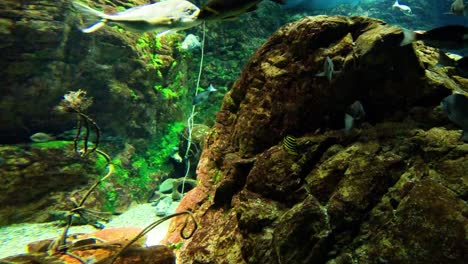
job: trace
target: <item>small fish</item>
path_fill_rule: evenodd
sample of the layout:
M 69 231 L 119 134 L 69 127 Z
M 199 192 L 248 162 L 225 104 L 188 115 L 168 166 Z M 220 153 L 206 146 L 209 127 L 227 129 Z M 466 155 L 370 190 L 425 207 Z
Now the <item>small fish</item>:
M 106 14 L 91 8 L 79 2 L 74 1 L 73 4 L 76 8 L 85 13 L 100 18 L 98 22 L 81 31 L 85 33 L 91 33 L 103 27 L 108 22 L 117 24 L 129 30 L 139 32 L 155 31 L 162 35 L 167 33 L 194 27 L 202 22 L 196 19 L 200 11 L 198 7 L 188 1 L 182 0 L 169 0 L 135 7 L 113 14 Z
M 356 121 L 360 122 L 364 119 L 366 114 L 362 105 L 360 101 L 356 101 L 347 108 L 344 119 L 345 129 L 344 129 L 346 133 L 349 133 L 351 130 L 355 125 Z
M 30 139 L 34 142 L 40 143 L 43 142 L 47 142 L 52 141 L 56 139 L 55 137 L 49 134 L 41 132 L 39 132 L 30 136 Z
M 173 200 L 170 196 L 166 196 L 160 200 L 159 201 L 156 206 L 156 214 L 157 216 L 162 217 L 167 215 L 170 213 L 171 205 L 173 201 Z
M 172 159 L 178 163 L 182 163 L 183 159 L 178 152 L 175 153 L 170 156 L 171 160 Z
M 468 12 L 468 11 L 465 7 L 464 2 L 463 0 L 455 0 L 451 5 L 451 12 L 456 15 L 459 16 L 466 16 Z
M 351 5 L 355 6 L 359 4 L 361 0 L 286 0 L 285 3 L 285 8 L 295 8 L 313 10 L 328 9 L 336 7 L 342 5 Z
M 342 72 L 340 71 L 335 71 L 334 69 L 334 65 L 332 59 L 328 56 L 327 56 L 324 62 L 324 71 L 317 74 L 315 75 L 318 76 L 324 76 L 331 82 L 333 75 L 333 74 Z
M 403 29 L 404 37 L 400 45 L 402 46 L 407 45 L 415 41 L 419 40 L 423 41 L 426 45 L 434 47 L 441 49 L 449 49 L 454 50 L 466 48 L 468 47 L 468 27 L 460 25 L 450 25 L 432 29 L 428 31 L 414 31 Z
M 395 0 L 394 5 L 393 3 L 392 8 L 396 8 L 401 10 L 405 15 L 411 15 L 412 13 L 412 11 L 410 7 L 406 5 L 403 5 L 399 4 L 398 0 Z
M 192 101 L 193 105 L 196 105 L 201 103 L 207 100 L 211 94 L 212 93 L 217 91 L 212 84 L 210 84 L 207 90 L 197 94 L 197 95 L 193 97 Z
M 263 0 L 208 0 L 201 8 L 198 17 L 199 19 L 207 21 L 220 20 L 231 20 L 236 18 L 245 13 L 253 11 L 257 9 L 257 5 Z M 280 4 L 284 4 L 284 0 L 270 0 Z
M 439 56 L 437 66 L 448 67 L 453 67 L 457 70 L 459 74 L 464 76 L 468 76 L 468 56 L 463 57 L 457 54 L 450 53 L 446 53 L 441 50 L 439 50 Z
M 298 155 L 297 146 L 297 142 L 296 138 L 290 135 L 286 135 L 288 136 L 285 136 L 282 142 L 282 145 L 285 151 L 290 154 L 294 155 Z
M 461 127 L 463 131 L 461 139 L 466 142 L 468 142 L 468 98 L 461 94 L 453 94 L 446 97 L 441 101 L 441 105 L 447 114 L 449 119 L 454 123 Z

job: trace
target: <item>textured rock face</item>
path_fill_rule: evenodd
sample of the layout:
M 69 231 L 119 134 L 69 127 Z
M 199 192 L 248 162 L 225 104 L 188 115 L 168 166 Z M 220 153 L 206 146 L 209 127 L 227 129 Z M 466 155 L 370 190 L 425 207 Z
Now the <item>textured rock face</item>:
M 403 36 L 400 29 L 373 19 L 319 16 L 306 18 L 281 28 L 259 49 L 225 98 L 215 126 L 207 139 L 198 168 L 198 186 L 185 196 L 178 208 L 195 210 L 201 227 L 190 240 L 185 243 L 178 256 L 181 263 L 462 263 L 466 251 L 467 211 L 466 201 L 468 190 L 466 175 L 468 168 L 468 145 L 459 141 L 460 133 L 437 108 L 442 98 L 454 90 L 467 93 L 463 77 L 455 76 L 449 69 L 434 67 L 437 58 L 435 50 L 418 43 L 403 47 L 398 46 Z M 347 134 L 342 131 L 344 110 L 355 100 L 361 100 L 367 114 L 366 123 Z M 322 70 L 325 56 L 331 57 L 338 72 L 331 81 L 315 75 Z M 286 135 L 297 136 L 297 155 L 289 154 L 280 143 Z M 174 221 L 166 242 L 175 242 L 182 222 Z
M 151 56 L 144 56 L 149 47 L 137 48 L 137 40 L 143 35 L 126 32 L 121 32 L 108 26 L 92 34 L 84 34 L 79 29 L 82 25 L 79 14 L 71 6 L 71 1 L 64 0 L 52 1 L 35 0 L 15 1 L 6 0 L 0 3 L 0 51 L 2 55 L 0 62 L 0 78 L 2 79 L 0 105 L 0 143 L 28 142 L 29 136 L 37 132 L 59 133 L 73 128 L 74 121 L 54 113 L 53 109 L 67 91 L 82 89 L 88 91 L 88 95 L 95 98 L 95 103 L 90 111 L 107 134 L 133 138 L 149 137 L 157 134 L 157 124 L 167 123 L 167 117 L 177 112 L 177 107 L 170 107 L 172 103 L 153 91 L 154 84 L 162 82 L 155 68 L 151 68 Z M 137 0 L 133 1 L 116 1 L 112 7 L 112 1 L 88 1 L 92 7 L 104 7 L 106 12 L 116 12 L 116 6 L 126 8 L 148 2 Z M 160 72 L 166 73 L 174 58 L 170 45 L 162 45 L 161 50 L 157 52 L 161 57 Z M 163 108 L 167 109 L 167 116 L 163 116 L 159 111 Z
M 84 159 L 72 154 L 72 144 L 67 147 L 54 148 L 36 147 L 4 146 L 0 147 L 0 225 L 22 222 L 39 221 L 46 221 L 51 217 L 48 213 L 54 210 L 68 210 L 73 207 L 67 196 L 72 190 L 79 190 L 106 174 L 104 171 L 100 172 L 96 169 L 95 163 L 90 159 Z

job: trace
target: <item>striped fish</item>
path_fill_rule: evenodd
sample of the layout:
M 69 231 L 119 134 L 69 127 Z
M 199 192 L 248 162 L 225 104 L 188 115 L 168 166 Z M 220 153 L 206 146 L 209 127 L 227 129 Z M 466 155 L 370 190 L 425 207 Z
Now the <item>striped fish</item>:
M 298 155 L 297 148 L 297 142 L 295 137 L 294 136 L 286 135 L 284 138 L 282 143 L 283 147 L 287 153 L 294 155 Z

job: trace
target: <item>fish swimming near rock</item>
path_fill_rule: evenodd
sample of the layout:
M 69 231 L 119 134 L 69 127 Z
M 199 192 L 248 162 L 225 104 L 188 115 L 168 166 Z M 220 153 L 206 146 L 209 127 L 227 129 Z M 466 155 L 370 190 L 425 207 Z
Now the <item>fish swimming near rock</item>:
M 332 60 L 328 55 L 325 59 L 324 64 L 324 71 L 317 74 L 315 75 L 318 76 L 323 76 L 325 77 L 331 82 L 333 75 L 333 74 L 342 72 L 340 71 L 335 71 L 334 68 L 334 64 Z
M 455 0 L 451 5 L 451 12 L 456 15 L 459 16 L 466 16 L 468 12 L 468 11 L 465 7 L 464 2 L 463 0 Z
M 395 0 L 394 4 L 392 5 L 392 9 L 396 9 L 395 8 L 400 10 L 406 15 L 412 15 L 412 11 L 410 7 L 406 5 L 399 4 L 398 0 Z
M 344 129 L 346 133 L 349 133 L 354 126 L 355 126 L 356 122 L 360 122 L 364 119 L 366 114 L 363 106 L 359 100 L 358 100 L 349 106 L 345 113 L 344 121 L 345 127 Z
M 290 154 L 294 155 L 298 155 L 297 146 L 297 142 L 296 138 L 290 135 L 286 135 L 283 140 L 282 143 L 282 145 L 285 151 Z
M 108 23 L 114 23 L 127 29 L 132 31 L 141 32 L 153 31 L 157 32 L 161 35 L 193 27 L 201 23 L 197 18 L 199 14 L 200 10 L 196 5 L 184 0 L 168 0 L 151 4 L 134 7 L 114 14 L 106 14 L 91 8 L 79 2 L 72 2 L 75 7 L 84 13 L 100 18 L 99 21 L 87 28 L 82 29 L 82 32 L 87 33 L 94 32 Z
M 342 5 L 351 5 L 355 6 L 359 4 L 360 4 L 360 0 L 285 0 L 285 5 L 283 6 L 287 9 L 291 8 L 295 8 L 313 10 L 328 9 L 336 7 Z
M 423 41 L 426 45 L 434 47 L 441 49 L 445 49 L 456 50 L 466 48 L 468 47 L 468 27 L 460 25 L 450 25 L 432 29 L 428 31 L 414 31 L 403 29 L 404 37 L 400 45 L 402 46 L 407 45 L 415 41 L 419 40 Z
M 263 0 L 208 0 L 201 8 L 198 17 L 199 19 L 207 21 L 220 20 L 231 20 L 236 18 L 245 13 L 253 11 L 257 9 L 257 5 Z M 270 0 L 280 4 L 283 4 L 285 0 Z
M 463 57 L 457 54 L 450 53 L 446 53 L 441 50 L 439 50 L 439 56 L 437 66 L 448 67 L 453 67 L 457 70 L 458 74 L 459 74 L 467 78 L 468 78 L 468 56 Z
M 207 90 L 197 94 L 197 95 L 193 97 L 192 102 L 193 105 L 196 105 L 201 103 L 205 101 L 209 98 L 212 93 L 217 91 L 211 83 Z
M 463 131 L 461 139 L 466 142 L 468 142 L 468 98 L 461 94 L 453 94 L 446 97 L 441 101 L 441 105 L 447 114 L 449 119 L 454 123 L 461 127 Z
M 30 136 L 30 139 L 34 142 L 39 143 L 53 141 L 56 139 L 55 137 L 49 134 L 41 132 L 39 132 Z

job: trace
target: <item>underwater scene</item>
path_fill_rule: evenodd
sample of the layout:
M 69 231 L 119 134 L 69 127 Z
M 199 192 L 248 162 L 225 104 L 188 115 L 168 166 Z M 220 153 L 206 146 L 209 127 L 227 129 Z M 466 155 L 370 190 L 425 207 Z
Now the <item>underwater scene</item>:
M 0 264 L 86 263 L 223 264 L 268 264 L 467 263 L 468 240 L 468 1 L 458 0 L 23 0 L 1 0 L 0 11 Z

